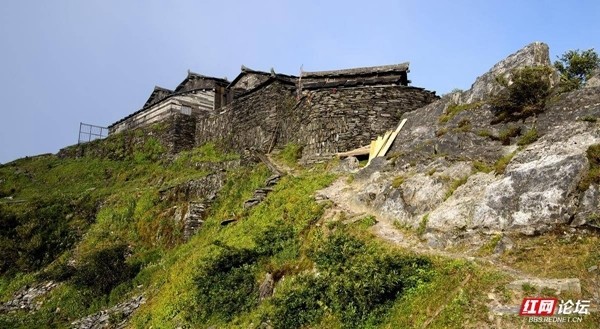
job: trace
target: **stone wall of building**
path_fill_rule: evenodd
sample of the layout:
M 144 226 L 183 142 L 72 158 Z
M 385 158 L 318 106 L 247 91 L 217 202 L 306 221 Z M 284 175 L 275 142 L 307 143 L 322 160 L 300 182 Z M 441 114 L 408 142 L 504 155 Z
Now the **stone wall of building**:
M 436 100 L 437 96 L 433 93 L 420 88 L 399 86 L 361 87 L 305 91 L 303 103 L 297 110 L 303 114 L 302 123 L 297 131 L 299 144 L 304 145 L 303 158 L 317 157 L 350 150 L 367 145 L 378 136 L 396 128 L 403 114 L 420 108 Z
M 295 92 L 295 86 L 275 81 L 269 85 L 237 100 L 219 111 L 199 118 L 196 128 L 196 144 L 201 145 L 211 140 L 236 150 L 252 148 L 266 153 L 274 146 L 282 147 L 290 141 L 304 146 L 303 155 L 306 159 L 329 155 L 367 145 L 379 135 L 396 128 L 403 113 L 415 110 L 428 104 L 437 99 L 434 93 L 418 88 L 402 86 L 377 86 L 311 90 L 303 92 L 303 97 L 297 102 Z
M 196 133 L 196 144 L 201 145 L 208 142 L 213 142 L 235 150 L 252 149 L 267 152 L 278 135 L 282 118 L 295 103 L 294 86 L 275 81 L 267 86 L 249 94 L 241 97 L 234 102 L 212 113 L 208 113 L 197 118 Z M 276 143 L 282 142 L 275 140 Z

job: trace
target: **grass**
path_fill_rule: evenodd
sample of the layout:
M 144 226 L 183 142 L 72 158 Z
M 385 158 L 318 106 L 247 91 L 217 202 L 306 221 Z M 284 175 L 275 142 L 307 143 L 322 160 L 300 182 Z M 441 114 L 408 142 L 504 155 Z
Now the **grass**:
M 581 118 L 582 121 L 587 122 L 593 123 L 597 122 L 598 118 L 594 116 L 583 116 L 585 117 Z
M 476 172 L 479 172 L 488 173 L 494 170 L 494 169 L 484 162 L 482 161 L 478 161 L 478 160 L 473 162 L 473 167 Z
M 296 167 L 298 161 L 302 155 L 302 148 L 300 145 L 293 143 L 288 143 L 281 151 L 277 156 L 278 159 L 283 162 L 287 165 L 291 167 Z
M 429 212 L 422 217 L 418 227 L 417 226 L 416 232 L 419 237 L 423 236 L 426 232 L 428 222 L 429 218 Z
M 454 104 L 450 104 L 447 108 L 445 112 L 438 118 L 438 123 L 443 124 L 447 123 L 459 113 L 468 110 L 472 110 L 480 107 L 484 104 L 480 102 L 474 102 L 476 103 L 461 104 L 463 105 Z
M 535 126 L 527 131 L 521 136 L 517 142 L 517 145 L 522 146 L 528 145 L 538 140 L 539 136 L 536 128 Z
M 503 237 L 502 234 L 496 234 L 490 238 L 477 252 L 478 257 L 479 256 L 487 256 L 492 255 L 494 250 Z
M 493 167 L 496 174 L 504 174 L 506 168 L 516 153 L 516 151 L 514 151 L 502 157 L 495 162 Z
M 464 177 L 457 179 L 453 180 L 450 184 L 448 189 L 445 195 L 444 200 L 446 200 L 452 196 L 458 187 L 462 186 L 463 185 L 467 182 L 468 178 L 468 176 L 464 176 Z
M 391 186 L 396 189 L 398 188 L 404 183 L 405 179 L 405 177 L 401 175 L 397 176 L 392 180 Z

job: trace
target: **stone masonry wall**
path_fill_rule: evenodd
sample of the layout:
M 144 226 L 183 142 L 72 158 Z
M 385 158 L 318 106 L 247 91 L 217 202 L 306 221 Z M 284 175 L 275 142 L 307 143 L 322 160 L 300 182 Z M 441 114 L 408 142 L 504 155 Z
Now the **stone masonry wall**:
M 436 100 L 437 96 L 433 93 L 420 88 L 397 86 L 384 86 L 380 87 L 361 87 L 337 89 L 322 89 L 314 91 L 305 92 L 305 100 L 298 110 L 304 113 L 305 118 L 297 133 L 301 136 L 300 141 L 304 147 L 303 154 L 304 158 L 316 157 L 350 150 L 367 145 L 378 136 L 396 128 L 403 114 L 420 108 Z
M 304 146 L 303 158 L 307 159 L 330 155 L 337 152 L 345 151 L 369 144 L 373 139 L 389 130 L 395 129 L 399 122 L 402 114 L 422 107 L 437 99 L 434 93 L 419 88 L 400 86 L 360 87 L 333 89 L 322 89 L 305 91 L 301 100 L 296 102 L 294 87 L 276 81 L 264 88 L 242 98 L 222 109 L 223 111 L 198 118 L 196 129 L 196 144 L 200 145 L 212 140 L 237 150 L 253 148 L 266 153 L 272 145 L 280 147 L 290 142 L 294 142 Z
M 293 93 L 294 87 L 283 84 L 276 81 L 271 84 L 255 92 L 240 98 L 231 104 L 205 116 L 198 116 L 196 128 L 196 144 L 201 145 L 207 142 L 216 142 L 221 145 L 236 150 L 240 150 L 253 148 L 266 153 L 274 139 L 278 136 L 277 131 L 281 128 L 279 124 L 287 109 L 293 106 L 295 102 Z

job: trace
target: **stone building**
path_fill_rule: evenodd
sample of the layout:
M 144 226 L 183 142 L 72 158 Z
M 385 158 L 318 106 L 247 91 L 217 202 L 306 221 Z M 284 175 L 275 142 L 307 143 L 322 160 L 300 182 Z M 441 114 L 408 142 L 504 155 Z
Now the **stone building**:
M 177 125 L 193 131 L 179 132 L 180 137 L 193 138 L 195 145 L 213 142 L 235 150 L 252 149 L 269 153 L 274 147 L 293 142 L 304 146 L 303 157 L 307 159 L 329 156 L 334 153 L 344 151 L 365 145 L 386 131 L 395 128 L 403 114 L 427 105 L 438 98 L 435 93 L 420 88 L 408 86 L 408 63 L 402 64 L 317 72 L 302 72 L 300 77 L 272 72 L 258 71 L 242 66 L 241 72 L 232 82 L 191 73 L 173 92 L 157 86 L 142 109 L 110 126 L 110 132 L 113 133 L 161 121 Z M 188 142 L 179 144 L 192 145 Z

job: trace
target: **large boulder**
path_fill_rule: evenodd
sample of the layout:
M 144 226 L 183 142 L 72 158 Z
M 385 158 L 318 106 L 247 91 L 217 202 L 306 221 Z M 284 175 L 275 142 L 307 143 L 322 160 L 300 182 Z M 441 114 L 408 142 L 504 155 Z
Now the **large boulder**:
M 573 122 L 554 129 L 541 139 L 516 155 L 507 168 L 504 176 L 486 187 L 482 201 L 475 207 L 472 225 L 476 227 L 499 229 L 520 229 L 524 233 L 533 233 L 547 229 L 556 224 L 568 223 L 577 210 L 579 193 L 577 189 L 578 183 L 589 167 L 586 151 L 589 146 L 600 142 L 600 131 L 589 128 L 585 122 Z
M 514 69 L 526 66 L 551 65 L 549 54 L 549 47 L 545 43 L 539 42 L 535 42 L 530 44 L 496 64 L 486 73 L 476 79 L 471 88 L 463 93 L 460 97 L 460 103 L 466 104 L 484 100 L 490 96 L 497 93 L 503 88 L 496 80 L 499 76 L 510 82 L 511 73 Z

